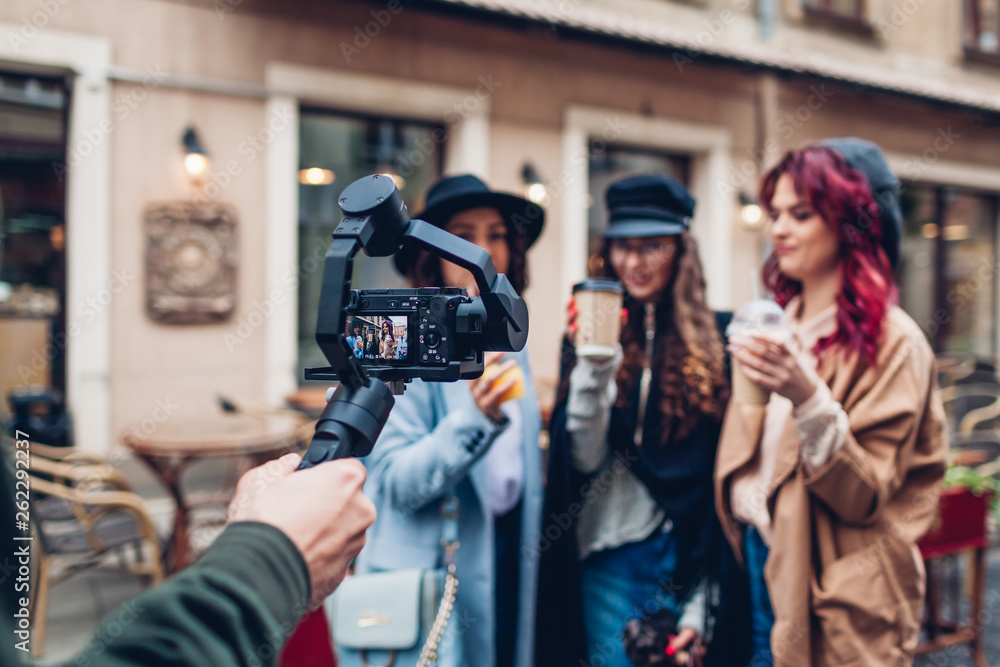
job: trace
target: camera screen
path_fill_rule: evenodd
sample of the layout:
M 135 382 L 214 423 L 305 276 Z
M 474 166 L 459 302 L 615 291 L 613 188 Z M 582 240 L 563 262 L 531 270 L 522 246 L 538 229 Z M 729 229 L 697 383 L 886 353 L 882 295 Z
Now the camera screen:
M 356 357 L 364 363 L 375 365 L 405 365 L 409 363 L 410 332 L 409 317 L 405 315 L 389 315 L 385 316 L 366 313 L 362 316 L 357 316 L 348 323 L 347 340 Z

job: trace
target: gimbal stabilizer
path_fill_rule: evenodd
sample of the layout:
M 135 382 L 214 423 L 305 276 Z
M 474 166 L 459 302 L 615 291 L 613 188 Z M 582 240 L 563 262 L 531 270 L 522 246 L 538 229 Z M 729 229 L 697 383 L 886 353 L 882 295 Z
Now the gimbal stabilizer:
M 487 251 L 422 220 L 411 220 L 391 177 L 376 174 L 355 181 L 344 190 L 338 202 L 345 215 L 333 233 L 333 241 L 325 256 L 316 339 L 330 367 L 305 370 L 307 379 L 340 381 L 319 419 L 314 436 L 299 468 L 307 468 L 329 460 L 369 454 L 386 421 L 394 401 L 393 393 L 402 394 L 404 383 L 416 377 L 431 381 L 448 381 L 479 376 L 483 370 L 483 350 L 518 351 L 524 347 L 528 331 L 528 313 L 523 299 L 517 294 L 504 274 L 498 274 Z M 350 288 L 354 258 L 360 248 L 369 256 L 391 256 L 404 245 L 417 245 L 472 272 L 481 296 L 458 306 L 456 335 L 462 338 L 471 354 L 435 368 L 420 365 L 365 368 L 349 347 L 344 331 L 348 309 L 355 299 Z

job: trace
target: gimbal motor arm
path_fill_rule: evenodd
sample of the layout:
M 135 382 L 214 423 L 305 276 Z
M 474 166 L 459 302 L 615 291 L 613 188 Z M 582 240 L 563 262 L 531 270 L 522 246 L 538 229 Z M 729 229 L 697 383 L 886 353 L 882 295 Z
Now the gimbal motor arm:
M 394 402 L 390 389 L 377 379 L 377 369 L 369 373 L 351 351 L 344 334 L 354 260 L 360 248 L 370 256 L 391 256 L 403 245 L 416 245 L 469 270 L 476 281 L 485 310 L 486 350 L 518 351 L 524 347 L 528 330 L 527 306 L 504 274 L 498 274 L 488 252 L 425 221 L 411 220 L 392 179 L 385 175 L 372 175 L 355 181 L 342 192 L 339 203 L 344 215 L 333 234 L 333 241 L 325 256 L 316 334 L 317 343 L 330 364 L 328 368 L 307 370 L 307 378 L 340 382 L 339 386 L 318 420 L 314 437 L 299 468 L 305 468 L 333 459 L 368 455 L 383 427 Z

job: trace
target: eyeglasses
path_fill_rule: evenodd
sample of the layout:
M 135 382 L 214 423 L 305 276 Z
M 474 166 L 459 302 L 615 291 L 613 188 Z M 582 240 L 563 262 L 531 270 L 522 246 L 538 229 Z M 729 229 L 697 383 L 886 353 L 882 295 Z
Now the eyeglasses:
M 610 249 L 613 254 L 626 255 L 632 252 L 638 253 L 643 260 L 648 260 L 661 257 L 675 252 L 676 248 L 676 244 L 673 240 L 657 239 L 613 239 L 611 243 Z

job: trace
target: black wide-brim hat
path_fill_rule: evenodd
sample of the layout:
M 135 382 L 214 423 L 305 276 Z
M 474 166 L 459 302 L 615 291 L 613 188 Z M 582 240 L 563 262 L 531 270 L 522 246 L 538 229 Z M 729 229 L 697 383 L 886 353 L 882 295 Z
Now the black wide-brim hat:
M 442 228 L 454 214 L 473 208 L 486 207 L 497 209 L 507 224 L 508 235 L 523 235 L 527 241 L 525 248 L 530 247 L 538 238 L 543 228 L 545 213 L 541 207 L 528 199 L 511 194 L 491 190 L 482 180 L 471 174 L 443 177 L 429 189 L 424 210 L 411 216 L 412 219 L 420 219 Z M 419 250 L 411 246 L 404 246 L 394 256 L 394 262 L 398 271 L 404 275 L 408 275 L 419 255 Z

